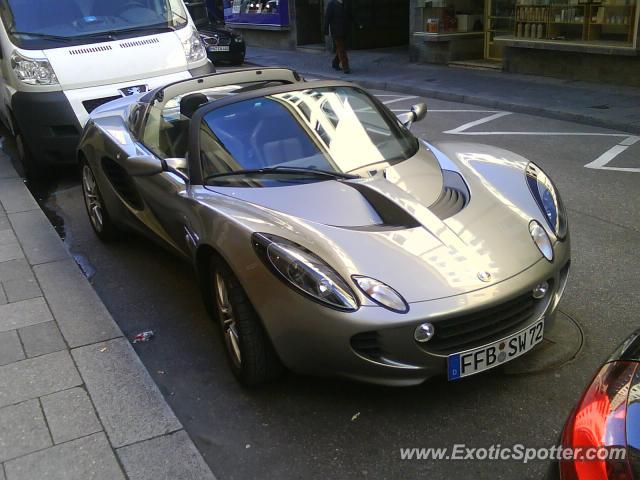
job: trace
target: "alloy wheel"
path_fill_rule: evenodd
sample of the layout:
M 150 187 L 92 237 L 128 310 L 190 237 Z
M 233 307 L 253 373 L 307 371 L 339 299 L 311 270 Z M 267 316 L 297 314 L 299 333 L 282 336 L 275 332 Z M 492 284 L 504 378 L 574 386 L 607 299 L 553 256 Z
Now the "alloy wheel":
M 82 176 L 83 194 L 88 213 L 91 221 L 94 227 L 97 231 L 102 232 L 104 227 L 103 214 L 103 208 L 95 178 L 91 169 L 86 163 L 82 170 Z
M 214 285 L 220 321 L 222 326 L 225 341 L 228 350 L 236 367 L 240 368 L 242 364 L 242 357 L 240 347 L 240 341 L 237 326 L 233 309 L 229 298 L 227 284 L 222 275 L 218 271 L 215 274 L 215 285 Z

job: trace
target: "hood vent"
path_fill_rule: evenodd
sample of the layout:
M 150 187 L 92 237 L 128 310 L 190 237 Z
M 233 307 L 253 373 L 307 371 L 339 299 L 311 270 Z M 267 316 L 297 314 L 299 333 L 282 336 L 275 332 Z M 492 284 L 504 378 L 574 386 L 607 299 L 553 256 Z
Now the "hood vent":
M 158 39 L 156 38 L 150 38 L 148 39 L 131 41 L 127 42 L 123 42 L 119 44 L 120 48 L 128 48 L 146 45 L 154 44 L 158 44 L 160 43 Z
M 406 229 L 419 227 L 420 223 L 405 210 L 384 195 L 368 187 L 365 183 L 353 182 L 349 182 L 348 185 L 356 189 L 367 201 L 376 212 L 382 221 L 383 225 L 389 227 L 401 227 Z
M 68 51 L 72 55 L 76 55 L 101 52 L 108 51 L 112 50 L 112 47 L 109 45 L 102 45 L 104 46 L 100 46 L 81 48 L 80 48 Z
M 448 170 L 442 170 L 443 176 L 443 189 L 439 197 L 429 208 L 439 219 L 444 220 L 457 214 L 465 208 L 469 202 L 470 198 L 470 193 L 468 188 L 461 175 L 456 172 Z

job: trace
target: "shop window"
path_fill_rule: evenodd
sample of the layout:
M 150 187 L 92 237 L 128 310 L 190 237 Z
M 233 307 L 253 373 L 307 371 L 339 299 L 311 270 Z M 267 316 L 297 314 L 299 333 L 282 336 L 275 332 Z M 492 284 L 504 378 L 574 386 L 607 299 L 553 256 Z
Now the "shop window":
M 512 35 L 518 39 L 529 40 L 538 40 L 606 45 L 611 46 L 633 46 L 636 35 L 638 22 L 637 9 L 637 0 L 609 0 L 595 1 L 571 0 L 565 1 L 553 0 L 542 3 L 536 3 L 529 0 L 520 0 L 516 5 L 514 30 Z
M 224 0 L 224 7 L 225 21 L 229 23 L 238 23 L 262 25 L 289 26 L 289 15 L 288 0 Z

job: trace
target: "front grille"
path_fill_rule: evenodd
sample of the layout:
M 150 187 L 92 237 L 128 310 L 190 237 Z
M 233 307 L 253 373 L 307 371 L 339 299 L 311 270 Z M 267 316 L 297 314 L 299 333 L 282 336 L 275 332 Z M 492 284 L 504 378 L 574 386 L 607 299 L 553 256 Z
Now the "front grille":
M 154 38 L 145 39 L 141 40 L 138 40 L 123 42 L 119 44 L 120 48 L 128 48 L 147 45 L 156 44 L 161 43 L 158 39 L 154 37 Z
M 231 37 L 215 36 L 210 37 L 208 36 L 203 36 L 202 38 L 205 45 L 210 46 L 229 46 L 231 43 Z
M 82 102 L 84 107 L 88 113 L 90 113 L 97 108 L 102 105 L 114 100 L 122 98 L 121 96 L 112 96 L 110 97 L 106 97 L 88 100 Z
M 375 359 L 380 357 L 383 353 L 379 342 L 380 336 L 378 332 L 374 331 L 370 331 L 368 332 L 364 332 L 354 335 L 351 339 L 351 345 L 354 350 L 361 355 L 366 357 Z
M 99 46 L 90 47 L 86 47 L 70 50 L 69 51 L 69 55 L 76 55 L 109 51 L 113 48 L 109 45 L 101 45 Z
M 435 334 L 432 340 L 420 346 L 430 353 L 447 354 L 467 350 L 499 339 L 511 333 L 519 327 L 524 327 L 534 314 L 536 310 L 536 305 L 538 301 L 534 299 L 530 291 L 511 300 L 478 312 L 433 322 L 435 329 Z
M 456 188 L 445 186 L 442 193 L 435 203 L 430 206 L 429 209 L 442 220 L 453 216 L 461 211 L 466 205 L 467 200 L 464 194 Z

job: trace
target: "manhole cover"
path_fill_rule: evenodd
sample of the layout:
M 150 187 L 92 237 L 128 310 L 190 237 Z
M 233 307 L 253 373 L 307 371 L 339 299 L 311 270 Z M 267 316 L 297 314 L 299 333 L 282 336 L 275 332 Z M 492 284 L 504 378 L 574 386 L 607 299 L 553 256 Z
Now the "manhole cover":
M 583 335 L 582 330 L 576 320 L 558 311 L 554 325 L 545 329 L 545 338 L 536 348 L 520 357 L 502 366 L 502 372 L 509 375 L 514 375 L 538 372 L 558 368 L 573 359 L 581 349 L 583 344 Z

